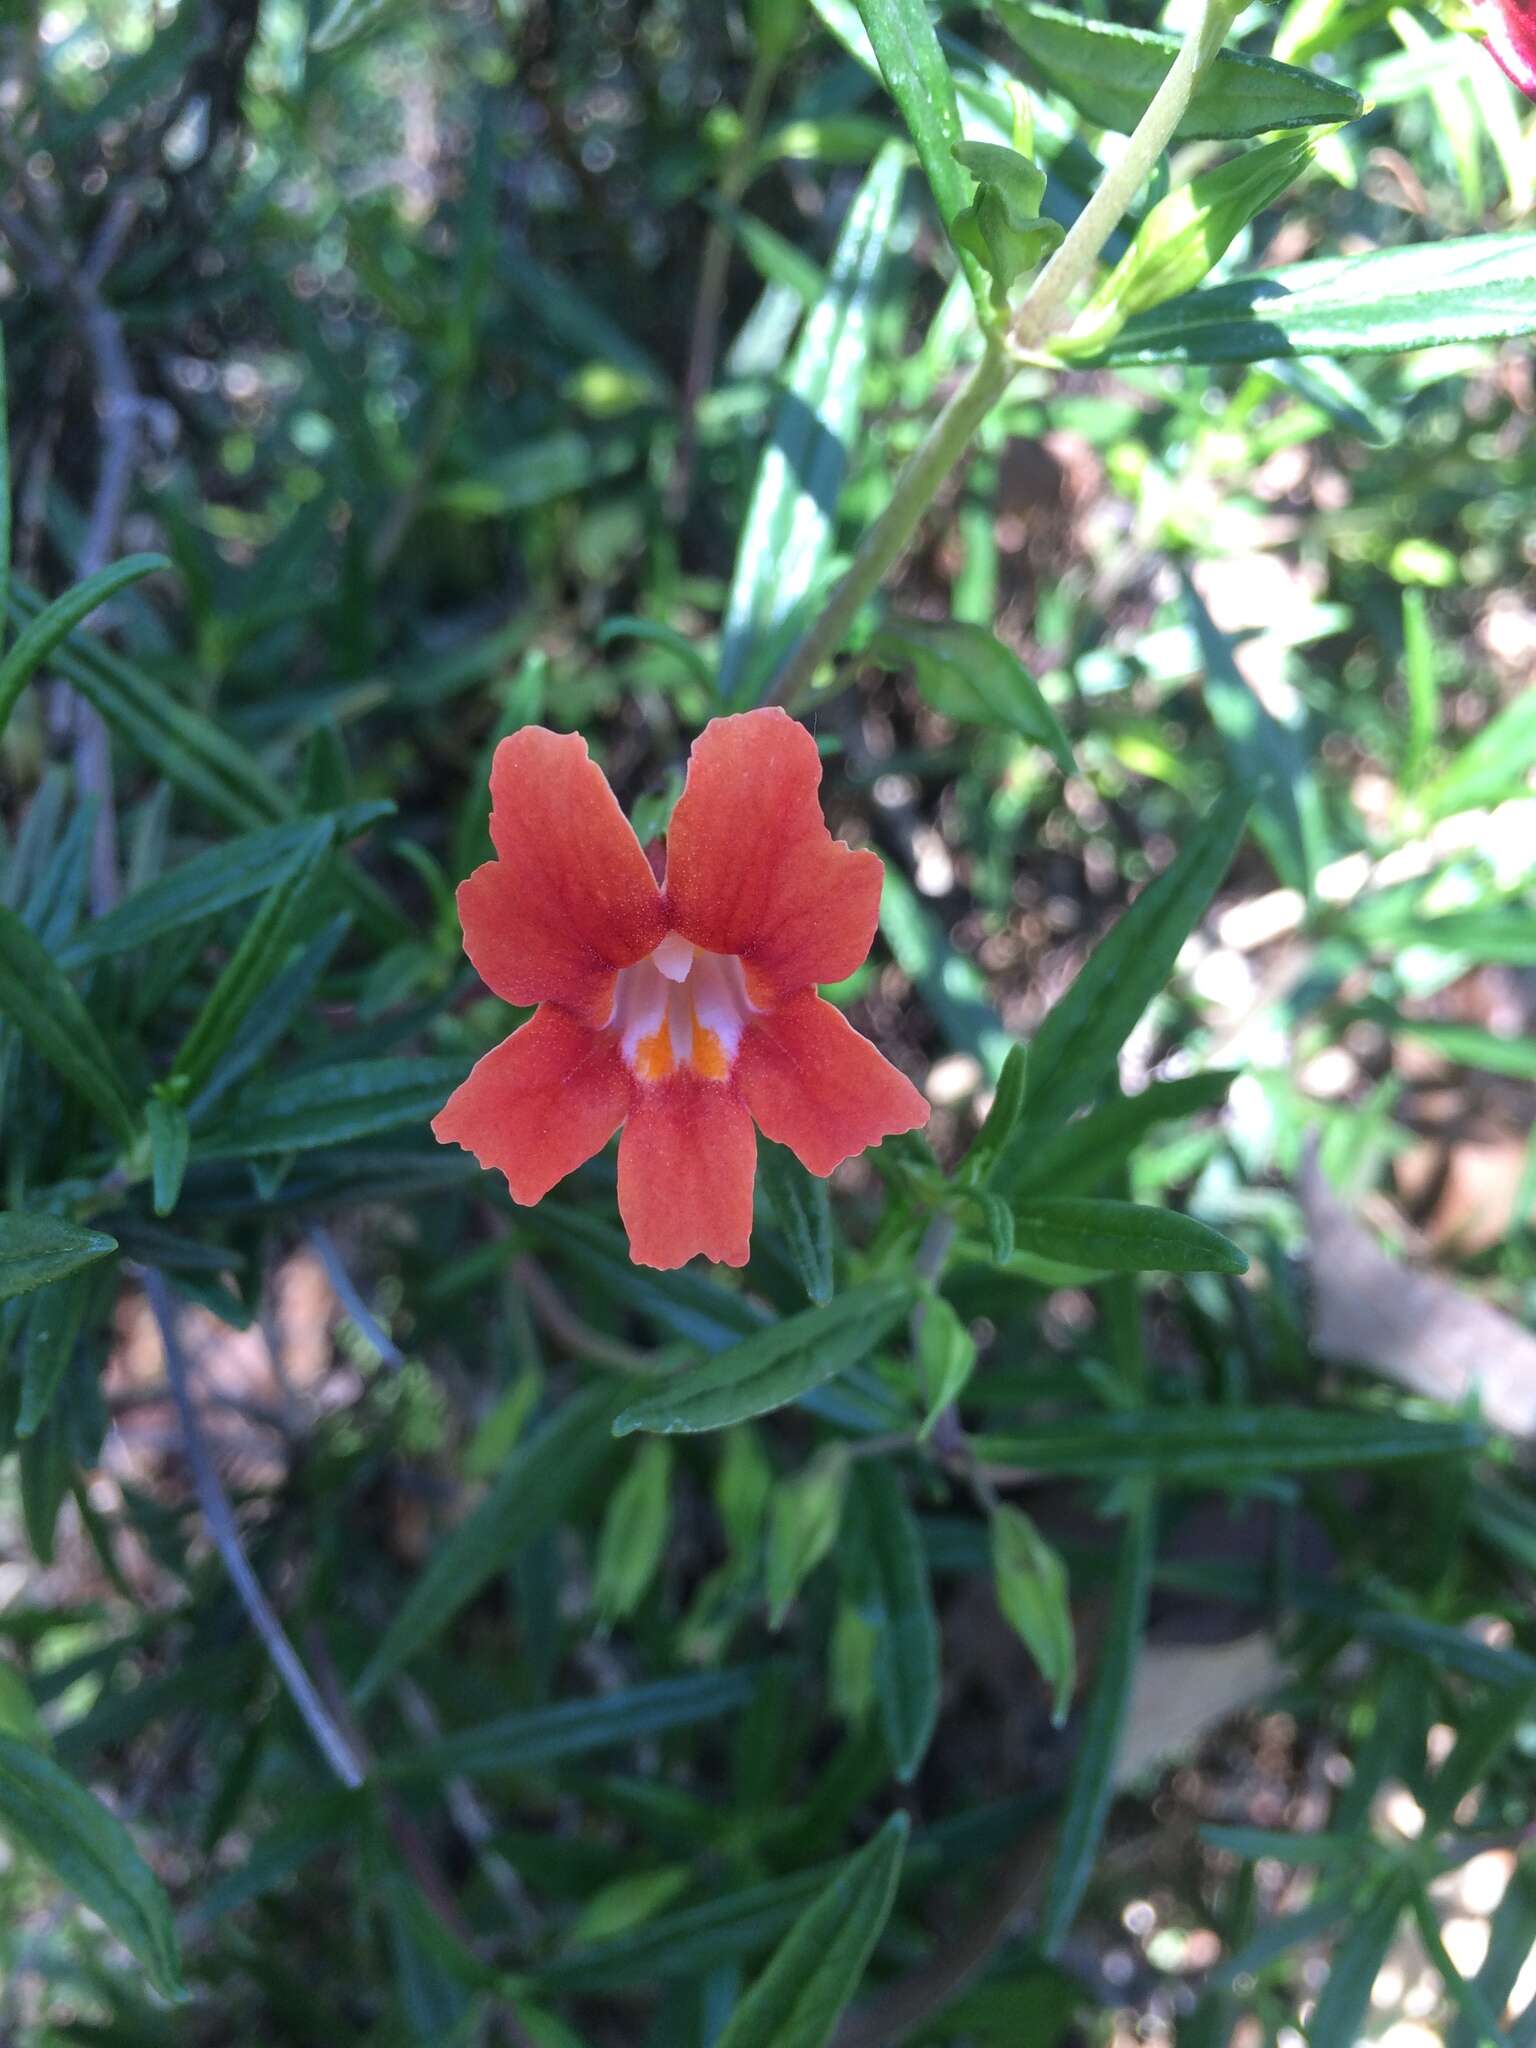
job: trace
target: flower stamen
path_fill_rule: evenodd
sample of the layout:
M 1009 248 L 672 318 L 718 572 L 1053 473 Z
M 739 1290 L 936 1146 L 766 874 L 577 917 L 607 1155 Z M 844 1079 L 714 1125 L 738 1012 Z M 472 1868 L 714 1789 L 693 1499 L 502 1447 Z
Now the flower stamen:
M 668 934 L 647 958 L 618 973 L 609 1025 L 618 1032 L 623 1056 L 636 1078 L 646 1083 L 668 1079 L 678 1068 L 687 1068 L 703 1080 L 723 1082 L 729 1078 L 744 1029 L 759 1006 L 749 997 L 743 965 L 735 957 L 708 953 L 674 933 Z

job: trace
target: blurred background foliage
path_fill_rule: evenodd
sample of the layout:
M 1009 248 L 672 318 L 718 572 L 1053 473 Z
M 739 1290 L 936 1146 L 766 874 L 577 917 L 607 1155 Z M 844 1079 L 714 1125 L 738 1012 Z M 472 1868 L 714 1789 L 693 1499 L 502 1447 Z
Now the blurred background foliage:
M 1039 682 L 1073 757 L 870 628 L 811 718 L 828 760 L 828 818 L 887 861 L 882 945 L 838 998 L 934 1100 L 933 1152 L 952 1167 L 1003 1071 L 1120 916 L 1233 782 L 1263 784 L 1249 835 L 1121 1057 L 1094 1153 L 1047 1154 L 1048 1192 L 1173 1204 L 1239 1243 L 1251 1271 L 1099 1284 L 967 1220 L 920 1347 L 930 1377 L 980 1359 L 961 1404 L 980 1441 L 1034 1439 L 1015 1579 L 994 1589 L 986 1473 L 863 1456 L 927 1405 L 898 1334 L 805 1405 L 715 1436 L 609 1437 L 634 1378 L 732 1344 L 913 1252 L 935 1169 L 919 1144 L 894 1143 L 840 1173 L 828 1216 L 795 1180 L 773 1181 L 746 1278 L 629 1266 L 602 1159 L 530 1213 L 426 1131 L 446 1092 L 509 1021 L 462 962 L 452 887 L 484 854 L 490 748 L 527 721 L 583 730 L 643 833 L 663 821 L 690 737 L 709 714 L 738 538 L 792 350 L 894 109 L 815 11 L 636 0 L 62 1 L 0 18 L 14 619 L 124 552 L 164 555 L 62 650 L 0 739 L 4 903 L 81 991 L 134 1114 L 129 1143 L 10 1026 L 0 1040 L 3 1197 L 110 1233 L 123 1254 L 0 1307 L 8 1461 L 0 1484 L 0 2032 L 26 2042 L 712 2044 L 777 1942 L 861 1842 L 853 1886 L 883 1883 L 886 1815 L 911 1815 L 900 1889 L 843 2043 L 1110 2040 L 1533 2041 L 1536 1498 L 1530 1494 L 1536 969 L 1536 390 L 1528 341 L 1214 368 L 1024 369 L 898 576 L 895 613 L 989 628 Z M 1370 104 L 1224 259 L 1223 272 L 1518 226 L 1536 187 L 1533 116 L 1476 48 L 1418 7 L 1300 0 L 1247 10 L 1236 39 L 1349 82 Z M 926 190 L 900 183 L 868 308 L 834 544 L 853 544 L 976 342 Z M 28 1790 L 28 1758 L 49 1757 L 123 1819 L 174 1911 L 188 2000 L 117 1838 Z M 221 1488 L 306 1679 L 308 1732 L 206 1533 Z M 1073 218 L 1110 140 L 1049 92 L 1036 105 L 1049 216 Z M 985 9 L 943 8 L 958 66 L 995 87 L 1018 53 Z

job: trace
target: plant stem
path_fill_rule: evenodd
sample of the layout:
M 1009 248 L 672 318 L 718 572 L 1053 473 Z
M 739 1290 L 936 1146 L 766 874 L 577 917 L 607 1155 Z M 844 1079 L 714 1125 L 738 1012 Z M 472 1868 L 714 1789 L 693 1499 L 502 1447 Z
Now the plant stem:
M 207 1530 L 259 1640 L 332 1773 L 349 1790 L 364 1784 L 365 1772 L 354 1747 L 324 1702 L 286 1634 L 248 1560 L 231 1507 L 220 1480 L 192 1399 L 170 1291 L 158 1268 L 145 1267 L 140 1277 L 162 1340 L 167 1378 L 181 1427 L 183 1447 Z
M 696 449 L 697 409 L 712 382 L 726 287 L 733 229 L 725 215 L 715 214 L 706 232 L 692 321 L 682 394 L 678 447 L 667 493 L 667 516 L 675 523 L 686 511 Z M 741 112 L 739 132 L 718 179 L 718 196 L 722 209 L 737 207 L 750 181 L 756 161 L 759 141 L 781 59 L 779 52 L 759 46 Z
M 1178 127 L 1203 70 L 1215 54 L 1233 13 L 1229 0 L 1207 0 L 1200 23 L 1188 37 L 1127 144 L 1020 305 L 1006 339 L 991 338 L 980 362 L 947 402 L 923 442 L 899 472 L 889 503 L 865 533 L 849 566 L 821 614 L 784 662 L 761 701 L 792 706 L 808 691 L 822 665 L 838 652 L 854 619 L 904 553 L 940 486 L 959 462 L 979 425 L 1006 391 L 1018 365 L 1017 351 L 1037 349 L 1063 325 L 1073 293 L 1089 278 L 1101 252 Z
M 849 566 L 817 620 L 783 664 L 761 701 L 791 705 L 809 686 L 823 662 L 836 653 L 856 615 L 904 553 L 920 521 L 946 477 L 955 468 L 980 423 L 1005 392 L 1017 365 L 995 339 L 966 381 L 952 395 L 923 442 L 902 468 L 886 507 L 866 531 Z
M 1011 331 L 1012 342 L 1021 349 L 1037 348 L 1060 328 L 1070 297 L 1090 276 L 1103 249 L 1138 193 L 1142 190 L 1187 109 L 1202 73 L 1215 54 L 1232 13 L 1225 0 L 1207 0 L 1200 23 L 1186 38 L 1166 76 L 1116 162 L 1110 167 L 1062 243 L 1035 281 L 1018 310 Z

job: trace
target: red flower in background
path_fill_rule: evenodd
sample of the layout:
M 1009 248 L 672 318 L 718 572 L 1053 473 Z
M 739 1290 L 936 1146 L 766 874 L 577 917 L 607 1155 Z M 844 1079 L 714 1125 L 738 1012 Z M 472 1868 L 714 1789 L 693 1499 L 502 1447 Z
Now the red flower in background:
M 883 874 L 878 856 L 832 839 L 819 808 L 820 761 L 811 735 L 779 709 L 714 719 L 692 746 L 685 789 L 672 816 L 660 880 L 580 736 L 527 727 L 500 743 L 493 761 L 491 833 L 498 857 L 475 871 L 457 892 L 466 950 L 485 982 L 510 1004 L 539 1004 L 533 1018 L 479 1062 L 433 1123 L 434 1134 L 503 1173 L 514 1201 L 530 1205 L 596 1153 L 621 1125 L 617 1198 L 635 1262 L 670 1269 L 697 1254 L 735 1266 L 748 1259 L 757 1126 L 819 1176 L 886 1136 L 924 1125 L 928 1103 L 815 989 L 848 976 L 864 961 L 874 937 Z
M 1487 44 L 1490 52 L 1509 78 L 1528 97 L 1536 101 L 1536 0 L 1478 0 L 1477 15 L 1486 24 Z

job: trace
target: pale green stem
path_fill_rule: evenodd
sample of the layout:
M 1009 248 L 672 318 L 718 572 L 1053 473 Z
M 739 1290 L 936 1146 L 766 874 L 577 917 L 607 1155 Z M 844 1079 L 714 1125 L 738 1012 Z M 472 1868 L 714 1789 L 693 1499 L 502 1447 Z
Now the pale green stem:
M 905 552 L 921 520 L 945 480 L 959 462 L 981 422 L 1006 391 L 1018 365 L 1014 350 L 1037 349 L 1059 328 L 1076 289 L 1089 278 L 1105 245 L 1148 178 L 1187 108 L 1201 74 L 1216 52 L 1233 16 L 1232 0 L 1206 0 L 1200 26 L 1190 34 L 1127 144 L 1020 305 L 1006 340 L 991 339 L 981 360 L 947 402 L 925 438 L 899 472 L 888 505 L 866 531 L 848 567 L 816 621 L 787 657 L 761 701 L 791 705 L 808 690 L 822 665 L 838 652 L 854 619 Z
M 1101 252 L 1139 192 L 1144 188 L 1185 113 L 1204 69 L 1215 55 L 1233 14 L 1227 0 L 1208 0 L 1198 28 L 1189 35 L 1136 129 L 1018 309 L 1010 335 L 1019 348 L 1036 348 L 1058 329 L 1072 294 L 1090 278 Z
M 761 701 L 790 704 L 809 686 L 820 667 L 838 651 L 854 618 L 904 553 L 920 521 L 946 477 L 957 464 L 978 426 L 1006 390 L 1018 366 L 995 340 L 965 382 L 952 394 L 924 440 L 901 469 L 886 507 L 866 531 L 849 566 L 815 622 L 789 655 Z

